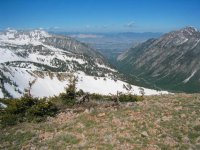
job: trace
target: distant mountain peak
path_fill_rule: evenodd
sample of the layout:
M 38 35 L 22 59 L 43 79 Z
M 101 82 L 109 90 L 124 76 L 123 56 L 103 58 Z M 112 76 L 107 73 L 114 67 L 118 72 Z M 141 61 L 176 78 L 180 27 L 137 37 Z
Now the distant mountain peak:
M 50 34 L 44 30 L 40 29 L 37 29 L 29 31 L 30 35 L 34 37 L 34 36 L 43 37 L 50 37 Z
M 184 35 L 182 36 L 188 37 L 200 35 L 198 34 L 200 33 L 197 28 L 190 26 L 188 26 L 176 32 L 178 33 L 182 33 Z
M 193 41 L 195 42 L 199 40 L 200 38 L 200 33 L 196 28 L 189 26 L 184 28 L 183 28 L 179 30 L 173 31 L 166 34 L 165 34 L 154 43 L 156 46 L 159 42 L 160 43 L 161 47 L 166 46 L 174 46 L 181 45 L 187 42 L 188 41 Z
M 196 32 L 199 32 L 198 29 L 192 26 L 188 26 L 180 30 L 183 31 Z
M 17 30 L 8 28 L 8 29 L 4 30 L 6 31 L 0 32 L 0 40 L 1 42 L 12 43 L 18 44 L 22 45 L 20 44 L 25 44 L 25 43 L 27 44 L 31 42 L 39 42 L 39 40 L 49 37 L 53 36 L 51 35 L 47 32 L 43 30 L 39 29 L 29 30 Z
M 190 26 L 188 26 L 186 27 L 176 31 L 175 31 L 170 32 L 166 35 L 174 37 L 180 36 L 179 37 L 181 36 L 182 38 L 184 36 L 185 37 L 189 37 L 199 35 L 200 32 L 199 31 L 197 28 Z

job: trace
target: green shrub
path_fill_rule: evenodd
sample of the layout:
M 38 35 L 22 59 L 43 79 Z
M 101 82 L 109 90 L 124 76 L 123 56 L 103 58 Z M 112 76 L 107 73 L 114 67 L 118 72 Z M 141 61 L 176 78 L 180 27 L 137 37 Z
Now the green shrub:
M 92 93 L 94 94 L 90 94 L 90 98 L 94 100 L 99 100 L 104 99 L 104 96 L 100 94 L 98 94 Z
M 66 93 L 67 99 L 71 99 L 71 100 L 75 99 L 76 92 L 73 86 L 74 85 L 68 85 L 70 86 L 66 89 Z
M 81 96 L 85 94 L 83 90 L 81 88 L 80 90 L 76 92 L 76 96 Z
M 18 116 L 14 114 L 6 113 L 5 114 L 0 116 L 0 121 L 2 122 L 0 122 L 3 127 L 6 126 L 10 125 L 14 125 L 18 122 L 17 121 Z
M 24 96 L 19 99 L 20 100 L 15 100 L 15 101 L 11 107 L 8 106 L 7 108 L 9 112 L 9 113 L 20 114 L 25 114 L 28 109 L 29 109 L 34 105 L 38 103 L 38 98 L 34 98 L 30 96 L 26 95 L 24 95 Z
M 120 102 L 135 102 L 143 100 L 143 98 L 144 97 L 135 95 L 129 94 L 121 94 L 119 97 Z
M 76 86 L 77 78 L 75 77 L 71 77 L 69 80 L 69 84 L 67 88 L 66 87 L 66 91 L 65 93 L 61 93 L 59 96 L 59 97 L 66 105 L 71 106 L 75 104 L 76 98 L 76 93 L 77 95 L 76 90 Z
M 112 96 L 108 95 L 104 95 L 93 93 L 94 94 L 90 94 L 90 98 L 93 100 L 97 100 L 106 101 L 112 101 Z
M 0 123 L 2 126 L 13 125 L 19 122 L 30 121 L 40 121 L 44 120 L 47 116 L 51 116 L 55 115 L 58 109 L 57 108 L 54 103 L 53 103 L 45 98 L 41 99 L 31 97 L 31 96 L 26 95 L 18 99 L 7 99 L 5 100 L 7 107 L 2 109 L 1 110 L 0 119 Z
M 28 109 L 27 113 L 27 117 L 30 121 L 31 120 L 35 118 L 38 119 L 36 118 L 40 118 L 42 119 L 46 117 L 47 116 L 54 116 L 56 113 L 58 109 L 57 108 L 50 100 L 49 102 L 46 98 L 42 98 L 44 99 L 39 100 L 36 105 L 34 105 Z
M 65 93 L 61 93 L 59 96 L 59 97 L 65 105 L 69 106 L 73 106 L 75 103 L 75 98 L 73 99 L 70 97 L 69 99 L 69 95 Z
M 144 97 L 130 94 L 120 94 L 119 97 L 119 101 L 122 102 L 134 102 L 143 100 L 143 98 Z M 90 98 L 94 100 L 100 100 L 111 101 L 113 100 L 112 96 L 106 95 L 96 94 L 92 93 L 94 94 L 90 94 Z
M 48 99 L 59 111 L 62 110 L 66 109 L 67 106 L 66 105 L 62 99 L 58 96 L 53 96 L 55 97 L 49 97 Z

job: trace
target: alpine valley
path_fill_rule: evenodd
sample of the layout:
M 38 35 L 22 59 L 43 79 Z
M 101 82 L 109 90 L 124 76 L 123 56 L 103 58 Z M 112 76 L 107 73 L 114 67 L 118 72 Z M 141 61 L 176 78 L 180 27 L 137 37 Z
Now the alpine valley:
M 142 43 L 135 47 L 130 48 L 129 50 L 122 54 L 118 57 L 118 61 L 119 69 L 125 73 L 130 74 L 135 77 L 141 81 L 157 87 L 163 88 L 167 90 L 186 92 L 190 92 L 191 93 L 196 92 L 200 92 L 200 32 L 196 28 L 192 27 L 187 27 L 180 30 L 168 33 L 157 39 L 150 39 L 143 43 Z
M 119 91 L 125 93 L 129 90 L 125 87 L 130 84 L 123 81 L 124 77 L 117 70 L 113 69 L 103 56 L 99 53 L 85 44 L 77 41 L 69 37 L 50 34 L 42 30 L 13 30 L 9 29 L 0 33 L 0 97 L 11 97 L 16 98 L 22 96 L 27 88 L 32 84 L 30 91 L 32 96 L 40 97 L 57 95 L 64 91 L 70 77 L 75 75 L 78 79 L 77 88 L 86 92 L 102 94 L 108 94 L 110 93 L 115 94 Z M 144 88 L 145 95 L 168 93 L 165 91 L 158 91 Z M 130 85 L 132 94 L 140 94 L 141 87 Z M 194 70 L 194 74 L 199 70 Z

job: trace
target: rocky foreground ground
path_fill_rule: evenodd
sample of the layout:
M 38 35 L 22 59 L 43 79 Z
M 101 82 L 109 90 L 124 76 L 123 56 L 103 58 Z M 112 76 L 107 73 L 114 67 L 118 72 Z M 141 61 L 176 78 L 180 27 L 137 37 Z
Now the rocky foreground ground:
M 100 104 L 90 105 L 88 108 L 86 103 L 84 106 L 79 106 L 75 109 L 67 110 L 65 112 L 61 112 L 55 117 L 46 119 L 47 121 L 39 123 L 23 123 L 13 126 L 1 129 L 0 140 L 0 149 L 47 149 L 55 149 L 59 150 L 66 149 L 92 149 L 90 150 L 100 149 L 104 150 L 111 149 L 127 149 L 125 150 L 134 149 L 150 150 L 169 149 L 182 149 L 180 150 L 189 149 L 200 149 L 200 94 L 177 94 L 173 95 L 166 95 L 145 97 L 144 101 L 133 103 L 123 104 L 119 107 L 99 103 Z

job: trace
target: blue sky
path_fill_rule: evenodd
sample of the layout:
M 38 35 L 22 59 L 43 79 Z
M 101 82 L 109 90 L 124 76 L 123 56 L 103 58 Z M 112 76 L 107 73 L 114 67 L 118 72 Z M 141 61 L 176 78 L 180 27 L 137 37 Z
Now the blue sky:
M 94 32 L 166 32 L 184 27 L 185 26 L 192 26 L 200 28 L 200 0 L 0 0 L 0 30 L 8 27 L 20 29 L 43 28 L 53 30 L 65 31 Z

